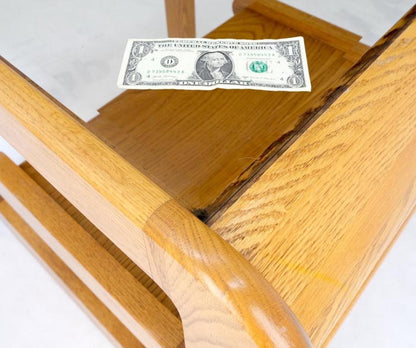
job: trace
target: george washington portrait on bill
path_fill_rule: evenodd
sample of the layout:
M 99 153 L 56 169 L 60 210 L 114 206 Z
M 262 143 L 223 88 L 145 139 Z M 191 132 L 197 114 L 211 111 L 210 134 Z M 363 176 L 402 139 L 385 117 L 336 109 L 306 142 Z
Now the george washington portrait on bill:
M 233 64 L 230 57 L 226 53 L 219 51 L 213 52 L 208 52 L 201 55 L 198 59 L 196 63 L 196 72 L 199 77 L 203 80 L 223 80 L 230 76 L 233 70 Z

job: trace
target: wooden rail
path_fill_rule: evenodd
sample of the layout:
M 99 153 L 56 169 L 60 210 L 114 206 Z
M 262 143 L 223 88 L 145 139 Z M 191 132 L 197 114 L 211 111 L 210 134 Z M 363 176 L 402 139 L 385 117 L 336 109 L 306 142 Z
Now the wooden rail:
M 322 105 L 309 113 L 309 125 L 288 141 L 290 145 L 286 151 L 278 155 L 258 172 L 247 188 L 211 227 L 243 253 L 279 292 L 300 320 L 316 347 L 324 346 L 357 298 L 416 205 L 416 66 L 415 62 L 416 42 L 416 5 L 385 35 L 362 58 L 339 82 L 338 86 Z
M 2 60 L 0 67 L 0 134 L 24 156 L 29 162 L 77 208 L 141 268 L 152 277 L 174 302 L 181 316 L 186 345 L 190 347 L 211 344 L 225 347 L 234 346 L 237 341 L 240 346 L 270 346 L 307 347 L 310 343 L 303 330 L 289 309 L 271 286 L 239 253 L 136 169 L 119 156 L 72 118 L 63 110 Z
M 72 271 L 22 218 L 19 214 L 15 212 L 5 200 L 0 202 L 0 218 L 33 253 L 44 266 L 56 277 L 58 282 L 66 287 L 79 305 L 86 309 L 86 313 L 92 314 L 93 320 L 105 329 L 104 332 L 110 340 L 115 340 L 115 345 L 120 345 L 125 348 L 143 348 L 145 347 L 123 324 Z

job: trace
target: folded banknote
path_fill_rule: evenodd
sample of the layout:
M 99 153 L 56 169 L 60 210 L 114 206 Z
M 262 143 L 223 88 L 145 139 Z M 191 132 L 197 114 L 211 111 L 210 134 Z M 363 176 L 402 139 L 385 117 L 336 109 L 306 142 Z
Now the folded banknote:
M 153 40 L 135 39 L 128 40 L 118 80 L 118 87 L 125 89 L 176 89 L 211 90 L 216 88 L 237 89 L 254 89 L 274 91 L 311 91 L 311 86 L 303 37 L 295 37 L 278 40 L 246 40 L 224 39 L 215 40 L 207 39 L 157 39 Z

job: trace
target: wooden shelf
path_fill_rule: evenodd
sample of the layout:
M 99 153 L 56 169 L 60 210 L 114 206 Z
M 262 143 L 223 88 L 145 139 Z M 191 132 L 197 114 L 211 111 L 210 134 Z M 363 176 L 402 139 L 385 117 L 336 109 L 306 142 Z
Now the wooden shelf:
M 283 149 L 288 139 L 295 137 L 311 119 L 311 111 L 318 106 L 336 85 L 337 81 L 359 58 L 357 54 L 352 58 L 352 48 L 359 44 L 359 36 L 337 28 L 316 18 L 311 24 L 348 42 L 342 46 L 326 42 L 321 36 L 313 37 L 314 32 L 300 31 L 298 27 L 294 29 L 271 18 L 246 9 L 235 16 L 206 37 L 213 38 L 259 39 L 304 36 L 312 85 L 312 93 L 273 92 L 246 90 L 183 91 L 127 91 L 100 109 L 99 115 L 88 124 L 89 129 L 186 207 L 206 222 L 237 191 L 242 187 L 265 162 Z M 284 12 L 291 8 L 286 5 L 282 5 Z

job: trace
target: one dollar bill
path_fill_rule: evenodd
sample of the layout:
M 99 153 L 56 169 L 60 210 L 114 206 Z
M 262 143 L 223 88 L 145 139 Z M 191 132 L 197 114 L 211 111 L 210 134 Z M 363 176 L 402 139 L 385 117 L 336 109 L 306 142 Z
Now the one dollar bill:
M 160 39 L 154 40 L 130 39 L 127 44 L 118 81 L 118 87 L 125 89 L 176 89 L 211 90 L 216 88 L 235 89 L 254 89 L 274 91 L 311 91 L 311 86 L 303 37 L 295 37 L 286 39 L 274 40 L 245 40 L 223 39 L 218 40 L 202 39 Z

